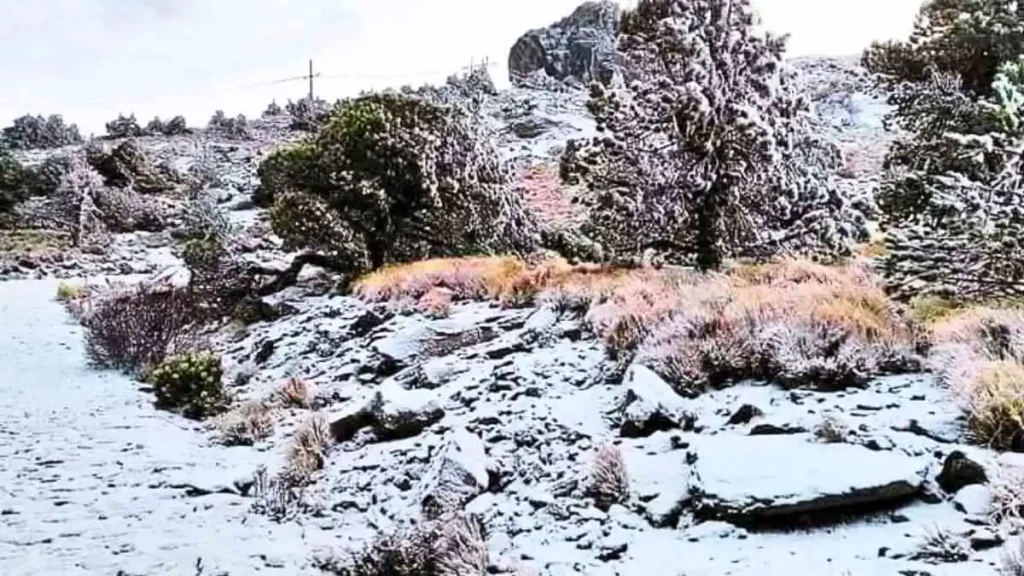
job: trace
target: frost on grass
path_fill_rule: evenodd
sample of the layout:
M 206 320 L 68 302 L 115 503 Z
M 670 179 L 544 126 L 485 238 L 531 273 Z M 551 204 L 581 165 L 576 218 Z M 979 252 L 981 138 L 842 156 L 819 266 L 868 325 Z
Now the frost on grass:
M 308 408 L 310 403 L 310 386 L 308 382 L 299 378 L 291 377 L 286 380 L 272 395 L 272 401 L 286 407 Z
M 436 520 L 422 522 L 400 530 L 393 534 L 381 535 L 358 552 L 337 556 L 332 555 L 316 558 L 313 563 L 324 572 L 341 576 L 482 576 L 487 574 L 488 556 L 485 531 L 482 522 L 474 516 L 463 512 L 451 512 Z
M 313 474 L 324 467 L 327 455 L 333 444 L 333 438 L 326 418 L 320 414 L 315 414 L 303 423 L 295 432 L 288 455 L 288 473 L 294 475 L 296 483 L 308 482 Z
M 1024 526 L 1024 471 L 1016 467 L 1006 465 L 998 470 L 989 484 L 991 491 L 992 501 L 989 519 L 992 524 L 998 526 L 1005 526 L 1013 530 L 1018 530 Z
M 824 417 L 814 429 L 814 434 L 820 441 L 828 443 L 836 443 L 843 442 L 849 432 L 849 430 L 844 423 L 834 416 L 829 415 Z
M 935 527 L 927 529 L 925 534 L 920 543 L 917 551 L 912 555 L 912 559 L 917 559 L 932 563 L 964 562 L 968 560 L 973 552 L 968 540 L 952 531 L 951 528 Z
M 1000 563 L 999 570 L 1000 576 L 1024 576 L 1024 539 L 1018 539 L 1014 544 L 1003 556 Z
M 250 446 L 270 436 L 273 430 L 274 423 L 272 407 L 263 401 L 248 401 L 219 416 L 215 424 L 221 444 L 232 446 Z
M 598 452 L 592 466 L 587 487 L 587 495 L 594 499 L 596 505 L 599 509 L 607 511 L 612 505 L 625 503 L 630 495 L 629 478 L 621 452 L 618 447 L 610 444 L 601 448 Z
M 316 508 L 307 501 L 306 494 L 304 487 L 294 484 L 289 475 L 285 474 L 271 476 L 265 467 L 261 467 L 255 473 L 253 479 L 253 494 L 254 500 L 251 506 L 253 512 L 264 515 L 276 522 L 283 522 L 291 520 Z
M 968 431 L 975 441 L 997 448 L 1019 451 L 1024 449 L 1024 311 L 1010 309 L 968 308 L 936 324 L 932 329 L 932 347 L 929 362 L 940 383 L 949 386 L 961 401 L 967 415 Z

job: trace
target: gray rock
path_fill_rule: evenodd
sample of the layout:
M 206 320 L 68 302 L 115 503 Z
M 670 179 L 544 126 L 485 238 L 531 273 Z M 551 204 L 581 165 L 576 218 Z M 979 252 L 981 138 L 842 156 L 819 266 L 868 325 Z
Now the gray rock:
M 685 409 L 685 400 L 674 392 L 672 387 L 647 367 L 634 363 L 627 369 L 623 383 L 626 388 L 621 405 L 620 434 L 625 437 L 646 437 L 656 432 L 680 428 L 687 429 L 692 428 L 695 418 Z
M 419 492 L 421 496 L 420 501 L 425 514 L 429 517 L 434 517 L 444 510 L 463 507 L 474 498 L 484 492 L 490 487 L 496 468 L 486 455 L 483 443 L 479 437 L 460 427 L 452 432 L 439 452 L 432 461 L 429 470 L 424 476 Z
M 738 438 L 722 435 L 693 438 L 690 456 L 698 482 L 693 488 L 696 515 L 705 519 L 721 519 L 740 524 L 782 520 L 804 516 L 811 517 L 841 510 L 854 511 L 859 507 L 870 506 L 912 497 L 921 490 L 928 463 L 894 452 L 876 452 L 856 445 L 812 443 L 801 437 L 779 436 L 762 436 Z
M 529 31 L 519 38 L 510 50 L 508 61 L 510 80 L 514 85 L 541 69 L 550 77 L 557 80 L 571 80 L 585 84 L 596 80 L 608 86 L 616 75 L 619 69 L 615 52 L 617 32 L 621 14 L 617 3 L 607 0 L 583 3 L 569 16 L 548 27 Z

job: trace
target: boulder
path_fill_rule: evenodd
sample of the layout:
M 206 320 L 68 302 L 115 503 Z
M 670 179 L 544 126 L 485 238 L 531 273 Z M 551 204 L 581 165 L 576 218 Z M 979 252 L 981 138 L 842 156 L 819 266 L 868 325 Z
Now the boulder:
M 435 455 L 421 483 L 419 491 L 421 504 L 427 518 L 436 517 L 444 511 L 463 507 L 471 500 L 489 489 L 497 475 L 496 467 L 486 454 L 483 442 L 479 437 L 463 428 L 459 428 L 450 433 L 443 446 Z
M 957 493 L 963 488 L 970 485 L 987 483 L 988 479 L 984 467 L 970 459 L 962 452 L 957 450 L 950 453 L 944 461 L 942 469 L 935 480 L 944 491 L 951 493 Z
M 685 400 L 676 393 L 669 384 L 648 368 L 634 363 L 626 371 L 623 382 L 626 389 L 621 402 L 620 435 L 624 437 L 647 437 L 655 432 L 681 428 L 688 429 L 693 427 L 695 419 L 685 408 Z
M 696 515 L 704 519 L 725 520 L 739 525 L 766 523 L 797 523 L 822 519 L 829 514 L 873 509 L 913 497 L 921 491 L 928 462 L 894 452 L 873 451 L 857 445 L 815 443 L 798 436 L 759 436 L 737 437 L 722 435 L 695 438 L 688 453 L 695 475 L 695 484 L 691 489 Z
M 548 27 L 528 31 L 517 40 L 510 51 L 508 61 L 510 80 L 515 86 L 542 69 L 551 78 L 562 81 L 567 80 L 585 84 L 595 80 L 608 86 L 619 71 L 616 53 L 616 38 L 621 15 L 618 3 L 608 0 L 602 0 L 583 3 L 571 15 Z

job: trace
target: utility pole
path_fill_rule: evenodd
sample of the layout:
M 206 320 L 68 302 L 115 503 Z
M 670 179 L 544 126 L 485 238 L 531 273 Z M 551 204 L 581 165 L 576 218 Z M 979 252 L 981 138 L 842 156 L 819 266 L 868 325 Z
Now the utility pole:
M 311 105 L 314 100 L 314 95 L 313 80 L 314 76 L 313 71 L 313 62 L 311 58 L 309 61 L 309 101 Z

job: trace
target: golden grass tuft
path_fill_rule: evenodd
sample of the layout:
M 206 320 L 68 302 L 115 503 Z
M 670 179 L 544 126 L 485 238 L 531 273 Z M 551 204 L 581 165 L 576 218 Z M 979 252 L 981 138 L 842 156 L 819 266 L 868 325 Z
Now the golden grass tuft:
M 65 281 L 61 281 L 58 286 L 56 295 L 56 299 L 61 302 L 67 302 L 83 298 L 88 295 L 88 289 L 85 285 L 79 284 L 75 284 Z
M 272 395 L 272 401 L 286 407 L 308 408 L 310 400 L 310 384 L 304 380 L 292 377 L 286 380 Z

